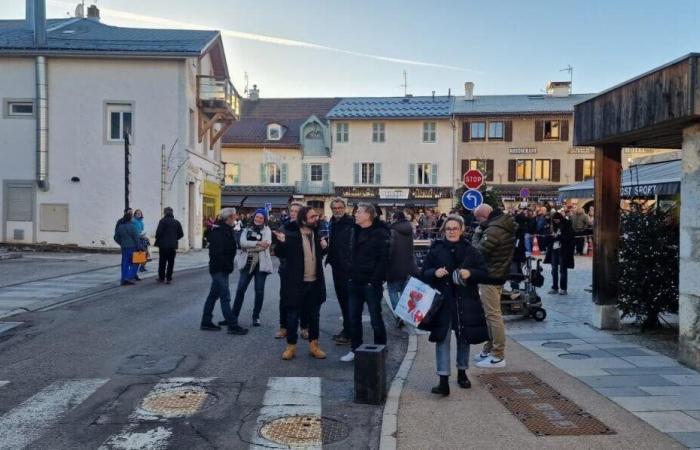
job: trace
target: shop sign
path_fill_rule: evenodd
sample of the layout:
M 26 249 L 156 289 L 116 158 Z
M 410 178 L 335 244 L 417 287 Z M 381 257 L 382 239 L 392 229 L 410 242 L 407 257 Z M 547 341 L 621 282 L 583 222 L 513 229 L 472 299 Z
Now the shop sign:
M 585 155 L 594 154 L 594 147 L 572 147 L 568 149 L 568 154 L 579 155 Z
M 379 199 L 408 199 L 409 197 L 410 189 L 406 188 L 398 189 L 385 189 L 379 188 Z
M 651 148 L 627 147 L 629 148 L 623 148 L 623 153 L 628 153 L 626 154 L 633 153 L 653 153 L 655 149 Z
M 636 186 L 623 186 L 621 189 L 621 197 L 628 197 L 643 196 L 647 197 L 656 195 L 656 185 L 640 185 Z
M 374 198 L 378 195 L 376 189 L 368 188 L 348 188 L 343 190 L 342 190 L 340 195 L 341 197 L 360 198 Z
M 537 149 L 535 148 L 510 148 L 509 151 L 510 154 L 535 154 L 537 153 Z

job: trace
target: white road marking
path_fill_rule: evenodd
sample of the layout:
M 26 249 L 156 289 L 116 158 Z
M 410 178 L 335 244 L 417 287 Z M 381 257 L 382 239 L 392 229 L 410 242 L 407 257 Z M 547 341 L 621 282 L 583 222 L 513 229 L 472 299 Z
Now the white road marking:
M 10 383 L 9 381 L 0 381 L 0 387 L 2 387 Z
M 322 401 L 321 378 L 315 377 L 273 377 L 268 380 L 267 390 L 263 399 L 263 405 L 258 416 L 256 430 L 260 429 L 266 422 L 282 417 L 300 415 L 312 416 L 320 418 L 322 411 Z M 251 449 L 255 450 L 274 448 L 286 449 L 290 447 L 270 442 L 257 434 L 252 439 Z M 321 442 L 316 445 L 305 446 L 304 450 L 321 450 Z
M 55 382 L 21 404 L 0 418 L 0 450 L 17 450 L 23 448 L 38 438 L 55 424 L 66 413 L 84 401 L 109 380 L 105 379 L 81 379 Z

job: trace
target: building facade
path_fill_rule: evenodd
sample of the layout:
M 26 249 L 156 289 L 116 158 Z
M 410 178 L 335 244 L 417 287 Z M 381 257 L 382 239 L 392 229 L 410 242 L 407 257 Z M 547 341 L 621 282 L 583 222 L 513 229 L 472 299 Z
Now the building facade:
M 41 20 L 30 16 L 24 21 L 2 21 L 0 28 L 0 96 L 4 113 L 0 117 L 0 192 L 2 219 L 0 242 L 43 243 L 105 248 L 118 246 L 113 240 L 114 225 L 126 205 L 143 210 L 148 234 L 153 235 L 163 207 L 171 206 L 182 223 L 186 238 L 180 241 L 183 248 L 201 248 L 204 218 L 220 208 L 222 169 L 219 137 L 237 116 L 237 94 L 230 83 L 220 33 L 212 31 L 156 30 L 112 27 L 101 23 L 97 17 Z

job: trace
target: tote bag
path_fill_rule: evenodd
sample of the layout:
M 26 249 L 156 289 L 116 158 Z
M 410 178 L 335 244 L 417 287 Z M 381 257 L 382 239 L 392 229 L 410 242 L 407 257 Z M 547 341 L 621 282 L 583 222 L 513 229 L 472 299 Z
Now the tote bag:
M 425 283 L 411 276 L 403 291 L 395 310 L 396 315 L 406 323 L 417 327 L 426 317 L 437 296 L 439 295 L 437 291 Z

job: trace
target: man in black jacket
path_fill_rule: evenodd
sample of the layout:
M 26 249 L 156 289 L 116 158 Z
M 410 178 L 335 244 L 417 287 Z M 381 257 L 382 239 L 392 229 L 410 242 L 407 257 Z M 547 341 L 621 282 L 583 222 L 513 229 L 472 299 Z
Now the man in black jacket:
M 169 284 L 171 283 L 178 242 L 184 235 L 182 227 L 179 221 L 174 218 L 174 213 L 171 207 L 164 208 L 164 216 L 159 222 L 156 232 L 156 236 L 155 246 L 159 248 L 159 265 L 157 282 L 162 283 L 165 281 Z
M 245 335 L 249 331 L 237 325 L 233 319 L 230 304 L 231 298 L 229 284 L 229 277 L 234 268 L 234 260 L 236 253 L 236 243 L 233 228 L 236 218 L 236 208 L 225 208 L 221 210 L 219 221 L 213 226 L 209 235 L 209 270 L 212 280 L 210 291 L 205 303 L 201 325 L 202 330 L 218 331 L 222 328 L 212 323 L 212 315 L 215 302 L 219 298 L 223 315 L 228 325 L 228 334 Z
M 376 209 L 373 205 L 366 203 L 359 203 L 355 215 L 355 225 L 352 231 L 348 277 L 350 325 L 352 337 L 351 351 L 340 359 L 344 362 L 350 362 L 354 360 L 354 351 L 362 344 L 363 336 L 362 313 L 365 303 L 367 303 L 374 335 L 374 344 L 379 345 L 387 345 L 387 335 L 381 312 L 381 304 L 383 296 L 383 283 L 386 277 L 386 269 L 389 237 L 385 226 L 378 220 Z
M 331 266 L 335 291 L 341 310 L 343 321 L 343 326 L 341 332 L 333 336 L 333 340 L 340 345 L 350 344 L 351 331 L 348 307 L 349 307 L 348 284 L 348 267 L 350 248 L 350 240 L 354 222 L 351 216 L 346 213 L 346 202 L 340 198 L 336 198 L 330 203 L 333 214 L 330 224 L 330 239 L 326 264 Z

